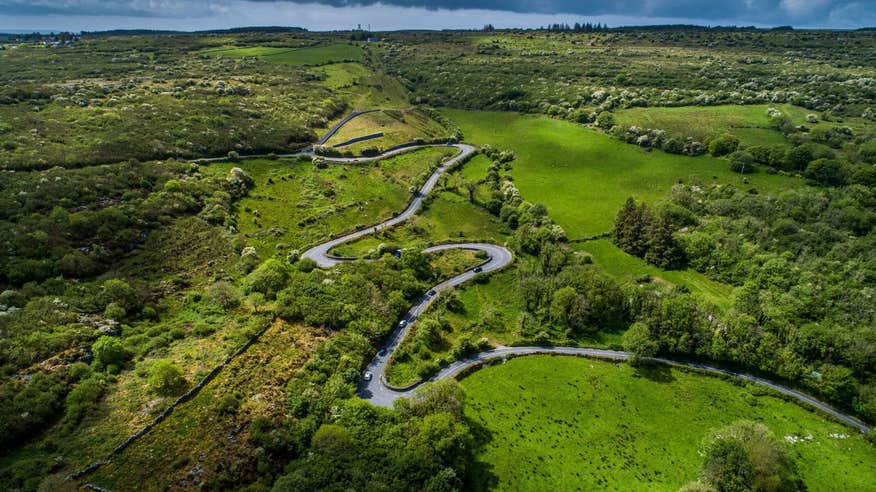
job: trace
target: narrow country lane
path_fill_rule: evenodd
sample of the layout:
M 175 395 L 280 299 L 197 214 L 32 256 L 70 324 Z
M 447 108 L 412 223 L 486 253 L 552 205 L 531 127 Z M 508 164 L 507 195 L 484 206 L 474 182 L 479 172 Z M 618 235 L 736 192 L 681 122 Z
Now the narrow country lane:
M 385 343 L 367 366 L 366 371 L 372 375 L 370 380 L 361 379 L 357 392 L 360 397 L 376 405 L 390 407 L 397 398 L 411 397 L 424 380 L 400 389 L 386 382 L 386 370 L 393 353 L 405 337 L 416 320 L 442 292 L 468 281 L 475 276 L 497 270 L 513 261 L 513 254 L 505 247 L 480 243 L 447 244 L 425 249 L 424 253 L 455 249 L 477 250 L 486 252 L 488 259 L 476 269 L 471 269 L 435 286 L 410 308 Z M 330 268 L 342 262 L 355 259 L 332 256 L 329 252 L 337 246 L 398 225 L 417 213 L 423 205 L 423 200 L 432 190 L 442 174 L 475 152 L 475 148 L 467 144 L 443 144 L 459 149 L 459 153 L 436 169 L 402 212 L 388 220 L 315 246 L 304 252 L 302 257 L 312 259 L 322 268 Z M 428 380 L 433 381 L 459 376 L 471 368 L 499 358 L 544 354 L 579 356 L 620 361 L 626 360 L 632 355 L 626 352 L 591 348 L 542 346 L 504 347 L 479 353 L 451 363 Z M 694 369 L 747 381 L 766 386 L 777 392 L 807 404 L 863 432 L 869 432 L 870 426 L 853 416 L 846 414 L 807 394 L 763 378 L 701 363 L 658 358 L 649 358 L 653 362 Z M 329 162 L 368 162 L 387 158 L 402 153 L 428 147 L 443 146 L 439 144 L 404 147 L 374 157 L 352 158 L 325 158 Z M 361 113 L 353 113 L 331 129 L 336 131 L 346 122 Z

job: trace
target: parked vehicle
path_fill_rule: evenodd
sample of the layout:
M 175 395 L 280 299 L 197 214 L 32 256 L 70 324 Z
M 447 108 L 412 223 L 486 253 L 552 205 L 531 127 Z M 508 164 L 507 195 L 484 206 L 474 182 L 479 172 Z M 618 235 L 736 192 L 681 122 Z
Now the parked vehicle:
M 364 374 L 363 379 L 366 381 L 371 381 L 373 377 L 373 375 L 370 371 L 366 371 Z

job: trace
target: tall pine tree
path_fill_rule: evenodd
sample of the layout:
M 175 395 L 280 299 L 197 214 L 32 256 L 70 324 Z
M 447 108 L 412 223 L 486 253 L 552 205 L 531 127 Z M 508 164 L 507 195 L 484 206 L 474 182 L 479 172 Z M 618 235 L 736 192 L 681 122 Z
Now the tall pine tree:
M 626 201 L 616 217 L 614 229 L 614 236 L 615 244 L 624 251 L 629 251 L 632 240 L 632 222 L 637 212 L 637 207 L 635 201 L 631 196 Z
M 644 203 L 637 205 L 634 199 L 629 197 L 623 207 L 618 213 L 615 224 L 615 240 L 617 245 L 625 251 L 633 255 L 641 257 L 646 253 L 648 246 L 647 234 L 652 217 L 650 211 Z
M 673 237 L 673 227 L 671 222 L 662 214 L 658 214 L 650 223 L 647 232 L 647 251 L 643 257 L 646 261 L 662 268 L 669 268 L 681 265 L 683 261 L 683 252 Z
M 673 237 L 675 228 L 671 220 L 662 213 L 654 214 L 645 203 L 637 204 L 631 196 L 626 201 L 624 205 L 617 215 L 614 230 L 614 239 L 617 246 L 629 254 L 643 258 L 647 261 L 662 268 L 679 267 L 684 261 L 683 251 Z

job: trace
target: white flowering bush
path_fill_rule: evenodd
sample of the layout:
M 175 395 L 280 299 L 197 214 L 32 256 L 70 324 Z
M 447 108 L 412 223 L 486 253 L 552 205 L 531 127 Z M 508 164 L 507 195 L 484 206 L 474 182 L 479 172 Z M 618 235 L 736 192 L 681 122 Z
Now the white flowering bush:
M 234 187 L 242 190 L 246 190 L 252 187 L 254 183 L 251 177 L 246 174 L 240 167 L 235 167 L 230 170 L 229 175 L 227 179 L 230 184 Z
M 241 252 L 241 258 L 246 258 L 259 260 L 259 256 L 255 247 L 251 246 L 248 246 L 243 248 Z

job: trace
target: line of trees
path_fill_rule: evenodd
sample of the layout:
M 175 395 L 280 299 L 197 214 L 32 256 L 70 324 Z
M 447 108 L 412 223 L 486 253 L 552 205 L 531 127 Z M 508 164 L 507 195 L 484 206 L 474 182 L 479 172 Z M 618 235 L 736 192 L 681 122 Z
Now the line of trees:
M 591 32 L 599 32 L 608 30 L 607 24 L 586 22 L 587 23 L 583 23 L 576 22 L 572 25 L 565 23 L 554 23 L 540 28 L 540 30 L 551 32 L 582 32 L 586 33 Z
M 607 24 L 586 22 L 585 23 L 575 22 L 574 24 L 562 23 L 556 23 L 543 26 L 536 29 L 540 31 L 555 32 L 570 32 L 583 33 L 607 31 L 609 28 Z M 492 23 L 484 24 L 483 31 L 486 32 L 493 32 L 497 30 Z

